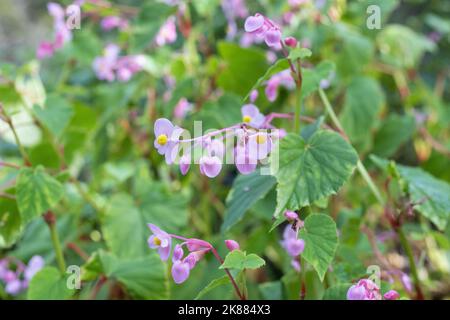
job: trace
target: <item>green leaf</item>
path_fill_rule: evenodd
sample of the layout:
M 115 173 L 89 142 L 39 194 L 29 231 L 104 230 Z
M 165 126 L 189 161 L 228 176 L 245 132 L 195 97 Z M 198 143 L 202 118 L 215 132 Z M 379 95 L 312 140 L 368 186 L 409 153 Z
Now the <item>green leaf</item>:
M 271 155 L 271 168 L 278 181 L 277 190 L 277 206 L 274 217 L 280 216 L 284 209 L 295 210 L 313 204 L 314 202 L 337 192 L 350 177 L 357 163 L 358 156 L 352 147 L 337 133 L 321 130 L 312 135 L 307 142 L 300 136 L 291 133 L 281 140 L 279 146 Z
M 364 151 L 367 150 L 371 143 L 371 129 L 375 127 L 377 115 L 379 113 L 384 102 L 384 96 L 379 84 L 371 78 L 365 77 L 356 77 L 351 83 L 347 90 L 344 103 L 344 107 L 340 115 L 340 118 L 345 131 L 354 145 L 359 149 Z
M 279 59 L 272 65 L 268 68 L 264 75 L 257 80 L 257 81 L 249 91 L 243 100 L 247 100 L 250 94 L 253 90 L 258 88 L 261 86 L 274 75 L 289 68 L 289 63 L 287 59 Z
M 306 58 L 311 56 L 312 54 L 311 50 L 307 48 L 296 48 L 291 50 L 290 51 L 288 57 L 290 60 L 294 61 L 294 60 Z
M 19 173 L 16 188 L 18 207 L 24 224 L 25 224 L 34 218 L 39 216 L 56 205 L 63 195 L 63 187 L 58 181 L 46 173 L 43 167 L 39 166 L 36 168 L 22 168 Z
M 148 299 L 152 300 L 159 299 L 169 299 L 169 284 L 165 267 L 159 256 L 154 252 L 148 256 L 130 259 L 120 259 L 110 254 L 102 252 L 101 257 L 102 265 L 106 276 L 111 279 L 115 279 L 124 285 L 132 296 L 137 299 Z
M 230 280 L 228 276 L 226 275 L 219 278 L 215 279 L 210 282 L 207 286 L 200 291 L 194 299 L 194 300 L 198 300 L 199 299 L 214 289 L 218 287 L 230 284 Z
M 328 288 L 325 292 L 323 297 L 322 300 L 347 300 L 347 292 L 351 285 L 352 284 L 339 284 Z
M 72 107 L 68 104 L 66 100 L 59 96 L 55 95 L 49 95 L 46 100 L 44 109 L 36 104 L 33 109 L 33 110 L 39 120 L 55 137 L 59 137 L 65 129 L 74 113 Z
M 245 269 L 255 269 L 259 268 L 264 265 L 265 265 L 265 261 L 261 258 L 255 254 L 251 254 L 247 255 L 246 252 L 239 250 L 234 250 L 227 254 L 223 263 L 220 267 L 221 269 L 225 269 L 225 268 L 242 270 Z
M 243 48 L 236 44 L 225 42 L 219 42 L 218 49 L 220 56 L 224 59 L 226 66 L 220 74 L 218 78 L 218 86 L 226 91 L 235 93 L 241 96 L 245 96 L 250 90 L 259 78 L 266 72 L 267 66 L 266 58 L 264 52 L 260 50 L 247 48 Z
M 74 294 L 74 290 L 68 288 L 67 284 L 67 280 L 65 276 L 61 275 L 60 271 L 56 268 L 47 266 L 42 269 L 37 273 L 35 275 L 30 282 L 28 292 L 28 299 L 33 300 L 59 300 L 68 299 Z
M 384 157 L 389 157 L 395 154 L 399 147 L 400 147 L 411 138 L 415 130 L 415 122 L 413 116 L 402 116 L 395 114 L 393 114 L 386 119 L 379 130 L 375 135 L 373 153 L 379 156 Z
M 398 165 L 398 170 L 403 179 L 408 183 L 411 200 L 415 203 L 419 203 L 414 208 L 435 224 L 441 231 L 445 230 L 447 224 L 450 216 L 450 184 L 436 178 L 422 169 Z
M 303 127 L 301 131 L 301 135 L 305 141 L 308 141 L 312 135 L 318 131 L 322 125 L 324 120 L 324 116 L 319 116 L 321 117 L 317 118 L 315 122 L 307 125 Z
M 352 77 L 356 74 L 361 72 L 366 65 L 372 60 L 375 50 L 374 46 L 370 39 L 350 30 L 347 28 L 341 30 L 342 46 L 337 58 L 337 69 L 339 74 L 345 77 Z
M 261 293 L 263 299 L 268 300 L 281 300 L 283 297 L 282 283 L 279 281 L 274 281 L 272 282 L 267 282 L 259 285 L 258 288 Z
M 304 227 L 300 230 L 299 235 L 305 242 L 305 248 L 301 256 L 314 267 L 321 280 L 323 280 L 328 268 L 334 257 L 337 248 L 338 242 L 336 224 L 330 216 L 323 214 L 312 214 L 307 217 L 304 222 Z
M 22 232 L 21 218 L 18 210 L 16 201 L 12 199 L 4 198 L 0 198 L 0 248 L 5 248 L 13 245 Z
M 398 175 L 402 180 L 402 184 L 406 184 L 412 202 L 415 204 L 414 209 L 418 211 L 436 225 L 439 230 L 443 231 L 447 227 L 450 214 L 450 184 L 442 180 L 438 179 L 429 173 L 420 168 L 398 165 L 393 161 L 389 161 L 371 154 L 371 160 L 379 167 L 391 174 L 392 170 L 395 172 L 394 177 Z
M 273 176 L 267 175 L 261 175 L 259 170 L 247 175 L 239 175 L 234 182 L 232 188 L 227 197 L 226 204 L 227 208 L 225 212 L 224 221 L 221 228 L 221 232 L 225 232 L 243 218 L 245 214 L 257 201 L 261 199 L 272 189 L 276 182 L 276 180 Z
M 302 73 L 303 77 L 302 88 L 302 99 L 304 99 L 314 92 L 319 89 L 321 80 L 328 78 L 333 71 L 334 71 L 335 67 L 334 63 L 327 61 L 323 61 L 313 69 L 303 69 Z
M 102 229 L 104 238 L 108 246 L 118 257 L 129 258 L 142 256 L 146 251 L 145 245 L 146 246 L 144 230 L 146 225 L 142 217 L 140 212 L 133 202 L 132 198 L 125 194 L 117 194 L 110 200 L 110 204 L 105 211 L 105 215 L 102 219 Z
M 411 68 L 415 67 L 426 52 L 431 52 L 436 49 L 436 45 L 431 40 L 407 27 L 402 25 L 390 24 L 384 28 L 377 36 L 376 42 L 380 49 L 381 57 L 384 62 L 400 68 Z

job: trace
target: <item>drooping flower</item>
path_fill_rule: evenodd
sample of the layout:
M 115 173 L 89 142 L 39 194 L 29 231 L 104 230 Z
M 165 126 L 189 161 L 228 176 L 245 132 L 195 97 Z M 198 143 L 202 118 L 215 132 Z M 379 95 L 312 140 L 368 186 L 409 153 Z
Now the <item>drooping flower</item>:
M 54 38 L 53 42 L 43 41 L 40 43 L 36 51 L 36 55 L 38 59 L 42 59 L 50 57 L 54 54 L 56 50 L 60 49 L 64 44 L 72 39 L 72 34 L 71 30 L 67 28 L 65 18 L 65 13 L 64 9 L 59 3 L 49 2 L 47 5 L 48 12 L 53 18 Z
M 156 36 L 155 41 L 158 46 L 161 46 L 175 42 L 177 38 L 175 19 L 175 17 L 171 15 L 161 27 L 157 35 Z
M 358 283 L 350 287 L 347 293 L 347 300 L 381 300 L 381 295 L 380 290 L 376 284 L 376 283 L 369 279 L 360 279 Z
M 253 127 L 254 128 L 258 129 L 263 125 L 265 121 L 265 117 L 254 104 L 245 104 L 241 109 L 242 117 L 242 121 L 247 124 Z
M 384 297 L 385 300 L 397 300 L 400 296 L 398 292 L 394 290 L 389 290 L 391 291 L 386 292 L 383 297 Z
M 299 256 L 303 251 L 304 249 L 305 243 L 303 239 L 298 239 L 297 237 L 297 233 L 298 233 L 291 225 L 287 225 L 283 233 L 283 239 L 281 242 L 282 247 L 286 250 L 289 255 L 294 258 Z
M 24 278 L 28 283 L 34 276 L 34 275 L 44 267 L 45 263 L 44 259 L 41 256 L 37 255 L 31 258 L 28 263 L 24 271 Z
M 187 113 L 193 109 L 193 104 L 189 102 L 186 98 L 185 99 L 184 97 L 179 100 L 174 109 L 174 117 L 178 119 L 183 119 L 186 117 Z
M 280 29 L 273 21 L 259 13 L 257 13 L 253 16 L 250 16 L 246 19 L 244 27 L 245 31 L 252 34 L 264 39 L 264 40 L 269 47 L 279 48 L 282 45 L 280 44 L 281 38 L 281 33 Z
M 291 90 L 295 89 L 295 82 L 291 75 L 290 71 L 291 70 L 287 69 L 285 70 L 280 72 L 274 75 L 267 81 L 265 91 L 267 99 L 272 102 L 275 101 L 278 95 L 278 88 L 281 86 L 285 87 L 286 89 Z
M 148 226 L 152 232 L 153 233 L 148 239 L 148 244 L 150 248 L 154 249 L 158 249 L 158 252 L 162 260 L 165 261 L 167 260 L 170 254 L 171 247 L 171 243 L 172 239 L 170 235 L 155 225 L 149 223 Z
M 284 215 L 288 221 L 293 221 L 297 219 L 298 219 L 298 215 L 297 213 L 293 211 L 288 210 L 286 211 L 285 211 Z
M 180 159 L 179 164 L 182 175 L 186 175 L 190 167 L 191 162 L 191 158 L 190 154 L 184 154 Z
M 217 176 L 220 172 L 222 168 L 222 161 L 216 156 L 202 156 L 199 161 L 200 170 L 201 174 L 205 175 L 210 178 L 213 178 Z
M 258 132 L 249 135 L 248 140 L 248 145 L 250 156 L 251 158 L 255 158 L 257 160 L 261 160 L 266 158 L 270 152 L 272 148 L 272 139 L 270 134 L 266 132 Z
M 225 244 L 229 251 L 239 250 L 240 248 L 240 247 L 239 243 L 234 240 L 228 239 L 230 240 L 225 240 Z
M 236 167 L 240 173 L 245 175 L 251 173 L 256 170 L 257 164 L 256 154 L 250 152 L 250 148 L 248 147 L 248 143 L 244 142 L 240 143 L 238 143 L 238 144 L 235 148 L 235 163 Z
M 28 287 L 29 283 L 36 273 L 44 267 L 44 259 L 40 256 L 33 256 L 29 261 L 27 266 L 19 260 L 7 258 L 0 260 L 0 279 L 5 285 L 5 292 L 11 295 L 15 295 L 19 294 Z
M 119 16 L 107 16 L 102 19 L 100 23 L 102 29 L 106 31 L 109 31 L 113 29 L 118 28 L 119 30 L 123 30 L 128 27 L 128 21 L 125 19 Z
M 184 282 L 189 276 L 191 268 L 188 262 L 180 260 L 176 260 L 173 264 L 171 271 L 172 276 L 176 284 L 180 284 Z

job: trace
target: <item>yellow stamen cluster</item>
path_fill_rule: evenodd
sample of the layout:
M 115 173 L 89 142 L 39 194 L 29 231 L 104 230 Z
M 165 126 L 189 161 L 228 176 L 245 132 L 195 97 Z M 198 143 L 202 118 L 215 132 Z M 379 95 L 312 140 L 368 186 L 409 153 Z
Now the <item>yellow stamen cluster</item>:
M 155 236 L 153 240 L 153 242 L 156 246 L 160 246 L 161 244 L 161 240 L 157 237 Z
M 163 134 L 162 134 L 158 136 L 157 139 L 157 143 L 160 145 L 165 145 L 167 143 L 168 139 L 167 135 Z
M 246 123 L 250 123 L 252 119 L 250 116 L 246 115 L 244 116 L 243 117 L 243 122 Z
M 262 134 L 256 136 L 256 140 L 257 144 L 262 144 L 266 142 L 267 140 L 266 136 Z

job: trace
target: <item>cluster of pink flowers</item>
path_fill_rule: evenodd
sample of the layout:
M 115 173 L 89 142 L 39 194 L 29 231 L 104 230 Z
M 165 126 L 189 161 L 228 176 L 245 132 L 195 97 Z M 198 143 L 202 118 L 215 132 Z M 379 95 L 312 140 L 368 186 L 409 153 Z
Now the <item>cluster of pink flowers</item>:
M 11 295 L 16 295 L 20 293 L 27 288 L 29 283 L 35 274 L 44 267 L 44 259 L 40 256 L 33 256 L 29 261 L 27 265 L 20 261 L 16 259 L 10 258 L 5 258 L 0 260 L 0 281 L 5 284 L 5 292 Z
M 281 39 L 282 36 L 280 27 L 274 22 L 270 19 L 259 13 L 257 13 L 253 16 L 249 16 L 245 21 L 245 26 L 244 24 L 245 31 L 258 38 L 263 39 L 268 46 L 277 49 L 281 48 L 282 44 Z
M 190 272 L 203 257 L 207 252 L 212 252 L 217 259 L 218 255 L 217 252 L 211 244 L 203 240 L 192 238 L 187 238 L 175 235 L 169 234 L 153 224 L 147 224 L 153 234 L 148 239 L 148 244 L 150 248 L 157 249 L 160 256 L 163 261 L 167 261 L 172 253 L 172 265 L 171 272 L 173 280 L 177 284 L 181 284 L 188 279 Z M 226 240 L 225 243 L 226 247 L 231 251 L 239 249 L 239 244 L 233 240 Z M 171 251 L 173 238 L 183 241 L 181 244 L 176 244 L 173 250 L 173 254 Z M 185 256 L 184 247 L 189 253 Z
M 283 240 L 281 241 L 281 245 L 292 259 L 291 262 L 292 267 L 297 271 L 300 272 L 301 268 L 299 260 L 300 255 L 304 252 L 305 243 L 303 239 L 298 239 L 298 232 L 303 225 L 303 221 L 299 220 L 297 213 L 290 211 L 286 211 L 284 214 L 286 218 L 289 223 L 285 228 L 283 235 Z
M 128 82 L 134 74 L 142 70 L 145 62 L 145 59 L 143 55 L 137 55 L 119 56 L 120 48 L 114 44 L 108 44 L 104 50 L 104 56 L 96 57 L 93 62 L 93 68 L 98 79 L 113 82 L 116 78 L 122 82 Z
M 376 283 L 369 279 L 360 279 L 358 283 L 350 287 L 347 293 L 347 300 L 382 300 L 382 297 L 380 290 Z M 385 300 L 396 300 L 401 296 L 395 290 L 391 290 L 386 293 L 382 296 Z
M 106 31 L 108 31 L 118 28 L 116 29 L 122 30 L 126 29 L 129 25 L 127 20 L 126 19 L 119 16 L 107 16 L 102 19 L 100 23 L 102 29 Z
M 49 14 L 53 17 L 54 21 L 54 39 L 52 42 L 46 41 L 42 41 L 39 45 L 36 51 L 36 55 L 38 59 L 42 59 L 50 57 L 55 53 L 55 51 L 63 47 L 64 44 L 72 39 L 72 34 L 71 30 L 67 28 L 65 18 L 65 10 L 60 4 L 51 2 L 47 4 Z
M 188 172 L 192 159 L 192 149 L 199 147 L 202 149 L 201 156 L 198 160 L 201 174 L 211 178 L 216 177 L 221 171 L 225 153 L 225 146 L 222 134 L 225 134 L 225 138 L 237 138 L 237 142 L 232 154 L 232 158 L 230 163 L 234 163 L 241 174 L 249 174 L 255 170 L 259 162 L 267 158 L 272 148 L 274 140 L 280 138 L 280 133 L 278 129 L 266 130 L 259 130 L 271 128 L 266 118 L 253 103 L 242 106 L 242 123 L 206 134 L 197 138 L 179 139 L 183 134 L 188 133 L 183 129 L 173 124 L 170 120 L 163 118 L 158 119 L 155 123 L 154 128 L 155 139 L 154 146 L 157 150 L 159 154 L 164 155 L 167 164 L 173 164 L 178 158 L 180 150 L 183 150 L 183 154 L 179 159 L 180 171 L 184 175 Z
M 275 101 L 278 95 L 278 89 L 280 86 L 285 88 L 291 90 L 295 89 L 296 85 L 294 80 L 289 69 L 287 69 L 273 75 L 267 82 L 266 85 L 265 92 L 267 99 L 271 102 Z
M 228 26 L 227 27 L 227 39 L 230 40 L 234 38 L 238 30 L 236 20 L 238 18 L 244 18 L 248 15 L 248 11 L 244 0 L 223 0 L 221 4 Z
M 155 38 L 155 41 L 158 46 L 164 46 L 165 44 L 169 44 L 175 42 L 177 38 L 176 25 L 176 20 L 175 16 L 170 16 L 166 21 L 161 27 L 158 32 Z

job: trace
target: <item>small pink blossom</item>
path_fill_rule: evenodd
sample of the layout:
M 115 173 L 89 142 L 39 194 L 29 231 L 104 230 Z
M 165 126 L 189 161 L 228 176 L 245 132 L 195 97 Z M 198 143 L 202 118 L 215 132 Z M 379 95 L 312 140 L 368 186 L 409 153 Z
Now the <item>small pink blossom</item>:
M 225 240 L 225 244 L 229 251 L 239 250 L 240 248 L 240 247 L 239 243 L 234 240 Z
M 358 283 L 350 287 L 347 293 L 347 300 L 381 300 L 381 295 L 380 290 L 376 284 L 372 280 L 368 279 L 360 279 Z
M 396 300 L 400 298 L 400 296 L 398 292 L 394 290 L 392 290 L 388 291 L 388 292 L 384 294 L 384 299 L 389 300 Z
M 277 48 L 281 48 L 280 40 L 281 42 L 281 33 L 280 29 L 273 21 L 259 13 L 257 13 L 253 16 L 249 16 L 245 21 L 244 27 L 245 31 L 263 39 L 269 47 Z
M 121 17 L 117 16 L 108 16 L 104 18 L 103 18 L 100 23 L 102 29 L 108 31 L 117 28 L 120 30 L 123 30 L 128 27 L 128 21 L 125 19 Z
M 157 35 L 156 36 L 155 41 L 158 46 L 161 46 L 175 42 L 177 38 L 175 19 L 175 17 L 171 15 L 161 27 Z

